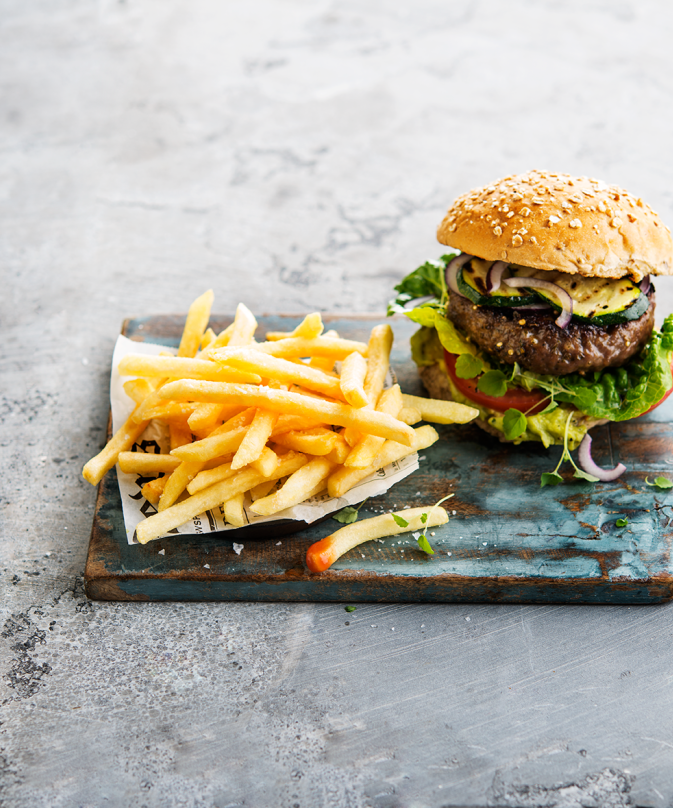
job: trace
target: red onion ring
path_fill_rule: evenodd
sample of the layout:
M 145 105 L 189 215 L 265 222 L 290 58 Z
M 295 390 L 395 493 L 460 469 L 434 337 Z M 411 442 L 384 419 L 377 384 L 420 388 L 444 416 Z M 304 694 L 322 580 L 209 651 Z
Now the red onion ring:
M 649 292 L 651 284 L 650 276 L 649 274 L 644 277 L 638 285 L 640 289 L 643 294 L 647 294 Z
M 596 477 L 601 481 L 606 482 L 615 480 L 625 472 L 626 468 L 621 462 L 612 469 L 608 470 L 600 468 L 593 460 L 591 454 L 591 449 L 592 439 L 588 432 L 584 437 L 579 446 L 578 453 L 578 461 L 581 468 L 586 472 Z
M 502 275 L 509 265 L 508 262 L 502 261 L 495 261 L 489 269 L 486 278 L 486 289 L 489 294 L 499 290 L 501 283 Z
M 514 288 L 526 287 L 546 289 L 557 297 L 562 307 L 562 311 L 555 322 L 559 328 L 565 329 L 570 322 L 573 310 L 573 301 L 569 293 L 556 284 L 536 278 L 513 277 L 502 280 L 507 285 Z
M 447 266 L 446 271 L 446 282 L 449 289 L 454 293 L 462 297 L 465 297 L 458 288 L 457 281 L 457 271 L 474 256 L 463 253 L 451 260 Z

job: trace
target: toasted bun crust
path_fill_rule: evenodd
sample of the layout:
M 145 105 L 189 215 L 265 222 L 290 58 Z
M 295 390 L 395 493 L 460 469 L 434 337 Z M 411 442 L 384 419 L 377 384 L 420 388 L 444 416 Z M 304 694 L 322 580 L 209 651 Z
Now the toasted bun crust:
M 501 260 L 545 270 L 556 270 L 590 277 L 619 278 L 629 275 L 636 283 L 648 274 L 673 275 L 673 242 L 670 231 L 648 205 L 617 186 L 608 186 L 599 180 L 541 171 L 531 171 L 525 174 L 510 176 L 464 194 L 453 203 L 439 227 L 437 237 L 441 243 L 487 260 Z

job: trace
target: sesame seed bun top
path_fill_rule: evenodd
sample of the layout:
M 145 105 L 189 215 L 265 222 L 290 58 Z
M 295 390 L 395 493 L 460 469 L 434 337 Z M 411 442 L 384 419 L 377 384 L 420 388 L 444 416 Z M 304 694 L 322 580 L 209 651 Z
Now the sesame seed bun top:
M 673 242 L 670 231 L 648 205 L 617 186 L 609 186 L 599 180 L 541 171 L 531 171 L 525 174 L 510 176 L 464 194 L 453 203 L 439 227 L 437 237 L 441 243 L 488 260 L 500 260 L 546 270 L 555 270 L 592 277 L 617 278 L 629 276 L 636 282 L 648 274 L 673 275 Z

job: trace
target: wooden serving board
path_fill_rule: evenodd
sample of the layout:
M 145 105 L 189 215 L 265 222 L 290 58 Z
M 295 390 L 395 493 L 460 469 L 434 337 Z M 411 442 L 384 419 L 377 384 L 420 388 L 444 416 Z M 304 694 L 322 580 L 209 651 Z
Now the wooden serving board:
M 380 497 L 366 502 L 360 517 L 412 506 L 430 506 L 450 492 L 456 496 L 446 503 L 452 518 L 429 537 L 436 551 L 432 557 L 422 552 L 410 534 L 356 547 L 322 575 L 309 574 L 304 562 L 306 547 L 340 527 L 332 518 L 280 537 L 258 538 L 244 531 L 177 537 L 135 546 L 127 545 L 115 472 L 111 471 L 100 484 L 85 574 L 87 596 L 103 600 L 183 600 L 452 602 L 649 604 L 673 598 L 672 540 L 673 493 L 645 485 L 645 477 L 673 476 L 673 397 L 653 413 L 631 422 L 594 429 L 594 458 L 603 466 L 624 462 L 629 470 L 617 482 L 593 485 L 569 479 L 557 487 L 540 489 L 540 473 L 554 468 L 562 450 L 529 443 L 518 447 L 499 443 L 475 426 L 439 426 L 440 441 L 422 454 L 420 469 Z M 405 317 L 391 319 L 395 335 L 392 363 L 404 392 L 423 394 L 407 342 L 416 327 Z M 125 321 L 123 333 L 131 339 L 177 345 L 185 317 L 159 316 Z M 327 316 L 323 319 L 344 337 L 366 339 L 370 329 L 382 316 Z M 279 315 L 260 317 L 260 332 L 294 329 L 300 317 Z M 215 318 L 216 331 L 231 323 L 231 317 Z M 619 517 L 628 517 L 628 526 L 620 529 L 615 524 Z M 245 544 L 240 556 L 233 551 L 233 541 Z

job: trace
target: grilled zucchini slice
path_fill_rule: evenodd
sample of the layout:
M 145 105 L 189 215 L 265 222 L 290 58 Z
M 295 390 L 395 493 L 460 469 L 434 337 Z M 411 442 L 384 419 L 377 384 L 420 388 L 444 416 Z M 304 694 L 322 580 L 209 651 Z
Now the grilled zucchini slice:
M 539 302 L 537 295 L 531 291 L 526 294 L 522 294 L 522 290 L 510 288 L 502 284 L 496 292 L 489 294 L 486 287 L 486 276 L 493 262 L 477 258 L 473 258 L 464 265 L 457 275 L 458 290 L 474 303 L 478 305 L 494 307 L 512 307 L 528 305 Z M 503 277 L 510 277 L 511 268 L 507 268 Z

